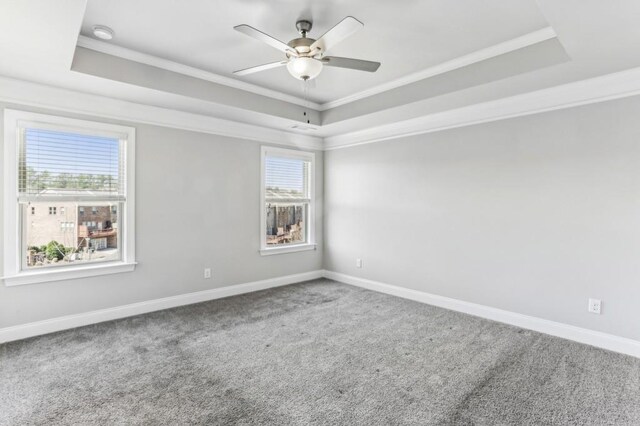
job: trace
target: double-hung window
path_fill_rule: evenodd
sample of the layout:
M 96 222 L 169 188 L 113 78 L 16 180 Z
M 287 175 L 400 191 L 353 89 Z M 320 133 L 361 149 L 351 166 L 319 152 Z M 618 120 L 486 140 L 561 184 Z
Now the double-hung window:
M 273 254 L 315 249 L 314 233 L 315 229 L 314 194 L 314 153 L 270 147 L 262 147 L 261 227 L 261 254 Z
M 6 285 L 26 284 L 92 276 L 133 270 L 135 264 L 134 243 L 134 157 L 135 129 L 128 127 L 5 109 L 4 176 L 5 187 L 4 280 Z M 91 221 L 97 226 L 88 226 L 80 219 L 87 210 L 91 212 Z

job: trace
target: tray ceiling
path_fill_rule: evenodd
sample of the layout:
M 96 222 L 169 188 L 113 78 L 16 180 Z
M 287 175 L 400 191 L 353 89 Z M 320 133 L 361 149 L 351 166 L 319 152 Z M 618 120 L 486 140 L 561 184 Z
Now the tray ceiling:
M 344 56 L 381 61 L 382 65 L 377 73 L 372 74 L 332 68 L 325 68 L 307 95 L 310 100 L 320 103 L 334 101 L 442 63 L 549 26 L 533 0 L 487 0 L 461 1 L 439 0 L 407 0 L 400 2 L 354 0 L 347 2 L 339 0 L 315 1 L 274 0 L 267 2 L 256 0 L 225 1 L 221 0 L 193 0 L 186 3 L 173 0 L 112 0 L 88 2 L 81 33 L 90 37 L 92 26 L 98 24 L 110 26 L 117 36 L 109 43 L 299 97 L 304 96 L 302 83 L 293 79 L 283 67 L 243 78 L 233 76 L 232 70 L 282 59 L 280 53 L 233 30 L 234 25 L 246 23 L 285 41 L 296 38 L 295 21 L 301 18 L 310 19 L 314 24 L 310 37 L 318 37 L 347 15 L 355 16 L 365 24 L 364 29 L 343 42 L 329 53 L 336 56 Z

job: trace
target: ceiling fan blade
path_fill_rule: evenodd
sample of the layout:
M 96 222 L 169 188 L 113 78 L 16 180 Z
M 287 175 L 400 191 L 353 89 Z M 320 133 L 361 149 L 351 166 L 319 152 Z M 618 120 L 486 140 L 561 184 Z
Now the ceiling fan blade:
M 277 62 L 269 63 L 240 70 L 234 71 L 233 74 L 237 75 L 242 76 L 274 68 L 282 66 L 287 64 L 287 61 L 279 61 Z
M 283 52 L 298 56 L 297 52 L 285 43 L 272 37 L 267 34 L 248 25 L 244 24 L 233 27 L 235 30 L 240 32 L 251 37 L 261 41 Z
M 352 69 L 362 71 L 370 72 L 374 72 L 378 69 L 381 64 L 377 62 L 357 59 L 340 57 L 326 56 L 319 60 L 325 65 L 329 66 Z
M 320 48 L 322 52 L 325 52 L 358 30 L 364 27 L 364 24 L 353 17 L 348 16 L 341 21 L 323 35 L 310 46 L 310 50 L 312 51 L 317 48 Z

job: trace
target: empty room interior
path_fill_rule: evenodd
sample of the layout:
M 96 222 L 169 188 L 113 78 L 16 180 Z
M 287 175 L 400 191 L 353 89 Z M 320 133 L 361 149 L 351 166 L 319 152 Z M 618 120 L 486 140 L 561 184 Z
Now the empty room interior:
M 242 0 L 2 0 L 0 12 L 0 425 L 272 425 L 640 425 L 640 2 L 633 0 Z

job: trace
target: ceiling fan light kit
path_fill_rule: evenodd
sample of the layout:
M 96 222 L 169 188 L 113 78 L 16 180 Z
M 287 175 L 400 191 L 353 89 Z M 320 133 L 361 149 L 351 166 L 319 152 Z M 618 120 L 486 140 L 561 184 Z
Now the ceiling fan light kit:
M 287 69 L 292 76 L 300 80 L 310 80 L 318 76 L 322 70 L 323 63 L 316 59 L 305 57 L 294 58 L 289 59 L 287 63 Z
M 259 40 L 285 53 L 286 59 L 281 61 L 261 65 L 245 69 L 234 71 L 234 74 L 241 76 L 285 65 L 290 74 L 297 79 L 305 81 L 314 79 L 320 74 L 324 66 L 330 66 L 370 72 L 375 72 L 381 63 L 356 59 L 325 56 L 326 52 L 341 41 L 363 27 L 362 23 L 349 15 L 317 40 L 306 37 L 312 26 L 312 22 L 307 20 L 301 20 L 296 23 L 296 27 L 301 37 L 292 40 L 286 44 L 246 24 L 236 26 L 234 29 L 251 37 Z

